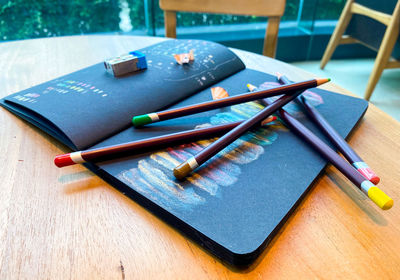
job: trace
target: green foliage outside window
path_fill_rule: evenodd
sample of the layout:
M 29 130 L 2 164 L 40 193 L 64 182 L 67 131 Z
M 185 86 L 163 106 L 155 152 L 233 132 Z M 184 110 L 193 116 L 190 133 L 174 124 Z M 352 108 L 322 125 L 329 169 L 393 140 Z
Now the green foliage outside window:
M 56 1 L 36 0 L 32 1 L 20 0 L 10 0 L 0 7 L 0 40 L 12 40 L 30 38 L 45 37 L 102 32 L 106 32 L 119 30 L 119 24 L 120 20 L 119 15 L 120 9 L 117 0 L 84 0 L 64 1 L 60 0 Z
M 128 1 L 127 1 L 129 9 L 129 15 L 133 29 L 144 29 L 145 27 L 145 13 L 144 0 L 130 0 Z
M 315 16 L 315 20 L 337 20 L 339 17 L 341 12 L 344 7 L 346 0 L 324 0 L 322 5 L 316 5 Z
M 148 24 L 147 28 L 163 28 L 163 13 L 159 8 L 157 0 L 74 0 L 70 1 L 54 0 L 3 0 L 0 5 L 0 40 L 14 40 L 30 38 L 59 36 L 81 34 L 116 32 L 120 32 L 121 11 L 124 4 L 131 30 L 146 30 L 146 18 Z M 266 18 L 251 16 L 217 15 L 205 14 L 177 13 L 178 26 L 222 25 L 261 22 L 265 22 Z M 345 0 L 304 0 L 304 7 L 302 15 L 306 15 L 303 19 L 308 20 L 309 15 L 312 19 L 337 19 L 343 7 Z M 297 21 L 300 0 L 287 0 L 285 11 L 282 21 Z M 147 17 L 145 13 L 145 3 L 149 4 Z

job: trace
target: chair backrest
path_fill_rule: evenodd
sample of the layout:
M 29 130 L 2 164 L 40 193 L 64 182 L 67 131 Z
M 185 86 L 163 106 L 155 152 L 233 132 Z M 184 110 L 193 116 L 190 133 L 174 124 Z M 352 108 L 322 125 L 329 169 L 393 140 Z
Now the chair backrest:
M 354 38 L 353 42 L 360 42 L 373 50 L 378 51 L 381 45 L 385 33 L 392 27 L 399 28 L 400 10 L 400 1 L 392 0 L 379 0 L 381 1 L 371 0 L 367 1 L 365 0 L 361 1 L 361 0 L 356 1 L 350 0 L 350 10 L 351 18 L 345 32 L 345 38 L 349 35 L 348 43 Z M 399 60 L 400 58 L 400 38 L 394 46 L 394 57 Z
M 166 37 L 176 38 L 176 12 L 186 12 L 209 13 L 223 14 L 244 15 L 264 16 L 268 17 L 268 23 L 264 40 L 263 54 L 270 57 L 275 57 L 277 41 L 280 19 L 284 12 L 286 0 L 205 0 L 201 1 L 195 0 L 160 0 L 159 4 L 164 13 L 164 18 L 166 34 Z

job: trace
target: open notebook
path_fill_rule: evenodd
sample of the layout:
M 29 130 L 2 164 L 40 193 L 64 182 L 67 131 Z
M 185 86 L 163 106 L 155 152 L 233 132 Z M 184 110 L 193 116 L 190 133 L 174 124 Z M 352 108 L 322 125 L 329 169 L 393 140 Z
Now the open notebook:
M 125 194 L 227 263 L 238 266 L 246 266 L 252 263 L 268 244 L 295 208 L 327 163 L 306 144 L 282 125 L 278 120 L 268 126 L 256 129 L 246 134 L 226 148 L 183 182 L 174 179 L 171 169 L 214 141 L 209 139 L 93 164 L 88 162 L 85 166 Z M 149 125 L 142 128 L 132 128 L 131 123 L 132 116 L 211 100 L 210 88 L 217 85 L 226 89 L 231 96 L 245 92 L 247 82 L 259 86 L 270 86 L 277 81 L 273 76 L 246 68 L 242 61 L 226 47 L 211 42 L 194 40 L 170 40 L 139 50 L 147 56 L 148 70 L 117 78 L 108 74 L 101 63 L 11 95 L 1 100 L 1 105 L 50 134 L 73 150 L 101 147 L 190 129 L 248 118 L 263 107 L 256 102 L 251 102 Z M 366 111 L 368 103 L 363 100 L 313 88 L 308 97 L 324 116 L 343 137 L 348 135 Z M 285 108 L 321 137 L 323 137 L 304 115 L 302 108 L 291 102 Z M 194 49 L 195 61 L 181 66 L 174 61 L 173 54 L 187 52 Z

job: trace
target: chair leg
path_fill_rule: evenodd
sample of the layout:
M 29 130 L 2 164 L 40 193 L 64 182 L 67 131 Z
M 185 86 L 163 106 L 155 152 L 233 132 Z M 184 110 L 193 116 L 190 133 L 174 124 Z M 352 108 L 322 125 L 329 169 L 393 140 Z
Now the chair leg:
M 367 100 L 369 100 L 374 90 L 377 83 L 378 82 L 383 71 L 386 67 L 390 58 L 393 49 L 398 37 L 399 33 L 400 7 L 400 1 L 396 6 L 395 10 L 392 17 L 391 21 L 388 26 L 379 49 L 374 65 L 372 72 L 369 79 L 364 97 Z
M 279 27 L 280 21 L 280 17 L 269 17 L 266 32 L 265 39 L 264 37 L 263 55 L 268 57 L 275 58 L 277 45 Z
M 176 38 L 176 12 L 172 11 L 164 11 L 164 20 L 165 32 L 165 36 L 171 38 Z
M 397 38 L 395 36 L 394 40 L 390 40 L 390 42 L 382 42 L 376 59 L 374 65 L 372 72 L 368 81 L 364 97 L 367 100 L 369 100 L 380 78 L 382 73 L 386 66 L 389 59 L 395 43 Z
M 351 4 L 352 6 L 354 0 L 348 0 L 344 8 L 340 17 L 337 25 L 330 39 L 321 61 L 320 68 L 323 69 L 331 58 L 336 48 L 339 44 L 343 34 L 347 27 L 349 23 L 352 16 L 351 11 Z
M 368 81 L 364 97 L 365 100 L 369 100 L 379 80 L 387 62 L 388 61 L 388 57 L 386 57 L 386 54 L 382 54 L 380 58 L 379 59 L 378 55 L 375 61 L 373 69 Z M 386 53 L 386 50 L 382 50 L 382 52 L 385 51 Z M 389 55 L 390 57 L 390 52 Z

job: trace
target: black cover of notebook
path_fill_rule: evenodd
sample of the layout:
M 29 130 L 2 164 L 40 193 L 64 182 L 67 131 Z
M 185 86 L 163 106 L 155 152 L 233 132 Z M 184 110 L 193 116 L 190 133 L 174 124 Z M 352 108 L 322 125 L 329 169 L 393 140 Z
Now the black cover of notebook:
M 272 239 L 326 165 L 325 161 L 300 139 L 283 126 L 278 120 L 270 125 L 253 130 L 243 136 L 206 163 L 184 182 L 175 180 L 171 172 L 175 166 L 211 143 L 213 138 L 94 164 L 84 165 L 108 182 L 224 261 L 237 266 L 246 266 L 252 263 Z M 74 150 L 92 147 L 101 147 L 199 127 L 248 118 L 263 107 L 257 103 L 251 102 L 158 123 L 138 129 L 130 127 L 131 116 L 151 112 L 170 107 L 176 107 L 211 100 L 210 87 L 218 85 L 226 89 L 231 96 L 247 91 L 246 84 L 251 83 L 262 88 L 276 86 L 276 78 L 270 75 L 245 68 L 240 59 L 225 47 L 211 42 L 191 40 L 171 40 L 140 50 L 147 55 L 148 66 L 147 70 L 120 78 L 114 78 L 106 74 L 101 63 L 74 73 L 11 95 L 1 100 L 1 105 L 44 130 Z M 313 88 L 305 94 L 342 136 L 346 138 L 369 106 L 366 101 Z M 300 106 L 293 102 L 284 107 L 323 138 L 316 128 L 305 116 Z M 194 48 L 195 61 L 187 65 L 177 65 L 171 54 L 189 51 Z

